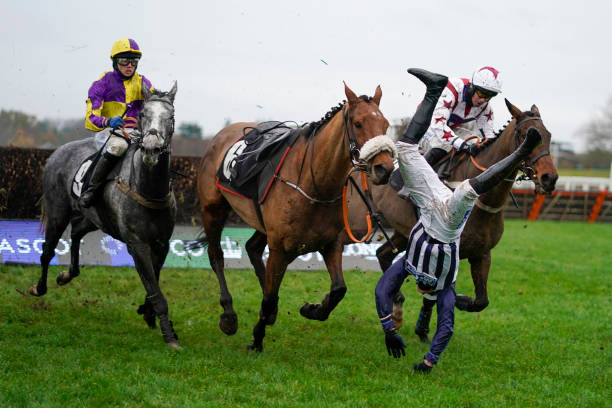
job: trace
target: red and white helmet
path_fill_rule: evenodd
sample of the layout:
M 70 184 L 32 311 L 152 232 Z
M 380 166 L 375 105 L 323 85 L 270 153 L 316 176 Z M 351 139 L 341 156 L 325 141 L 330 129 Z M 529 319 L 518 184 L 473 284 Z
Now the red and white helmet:
M 486 66 L 481 68 L 474 72 L 471 83 L 476 87 L 484 90 L 495 93 L 501 93 L 502 89 L 502 83 L 501 76 L 498 70 L 490 66 Z

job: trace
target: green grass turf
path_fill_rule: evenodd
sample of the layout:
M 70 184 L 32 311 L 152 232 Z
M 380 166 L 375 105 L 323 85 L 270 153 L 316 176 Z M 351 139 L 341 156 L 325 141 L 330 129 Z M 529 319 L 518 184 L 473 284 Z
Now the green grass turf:
M 406 325 L 401 331 L 407 344 L 407 357 L 398 360 L 388 357 L 374 305 L 374 288 L 380 275 L 378 271 L 345 270 L 348 293 L 326 322 L 308 321 L 297 312 L 304 301 L 319 302 L 330 287 L 327 272 L 287 272 L 281 287 L 277 324 L 267 329 L 263 353 L 246 352 L 261 300 L 261 291 L 252 271 L 227 270 L 227 278 L 239 319 L 239 333 L 228 338 L 218 330 L 218 284 L 212 270 L 163 269 L 161 282 L 183 350 L 173 351 L 166 347 L 158 330 L 149 330 L 136 311 L 145 294 L 135 269 L 83 266 L 81 276 L 63 288 L 53 283 L 61 267 L 51 267 L 48 294 L 39 299 L 17 293 L 38 280 L 39 267 L 0 266 L 0 407 L 113 407 L 216 407 L 223 406 L 264 407 L 610 407 L 610 339 L 610 309 L 612 224 L 506 221 L 506 233 L 494 251 L 489 283 L 490 306 L 481 313 L 456 312 L 455 335 L 431 375 L 414 374 L 411 368 L 429 349 L 411 333 L 421 302 L 412 282 L 404 283 Z M 473 293 L 468 264 L 462 261 L 457 287 L 459 293 Z

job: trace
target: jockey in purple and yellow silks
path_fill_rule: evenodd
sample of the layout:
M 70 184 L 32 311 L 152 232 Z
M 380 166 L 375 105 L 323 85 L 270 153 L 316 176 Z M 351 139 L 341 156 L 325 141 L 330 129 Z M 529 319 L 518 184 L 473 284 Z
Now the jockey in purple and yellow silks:
M 142 75 L 135 73 L 142 53 L 138 45 L 133 39 L 123 38 L 114 43 L 110 55 L 113 65 L 113 70 L 106 72 L 90 86 L 88 93 L 85 127 L 90 130 L 97 132 L 95 138 L 97 143 L 101 145 L 105 143 L 105 148 L 94 169 L 88 188 L 82 193 L 80 202 L 83 207 L 88 207 L 93 204 L 97 188 L 103 183 L 106 176 L 127 150 L 129 144 L 124 138 L 111 134 L 111 129 L 115 129 L 125 124 L 122 118 L 129 117 L 138 118 L 144 103 L 142 92 L 143 85 L 152 90 L 151 82 Z

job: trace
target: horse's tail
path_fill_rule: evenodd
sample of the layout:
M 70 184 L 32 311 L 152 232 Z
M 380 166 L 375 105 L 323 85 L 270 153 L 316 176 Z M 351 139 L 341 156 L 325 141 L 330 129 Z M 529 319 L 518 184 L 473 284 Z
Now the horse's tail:
M 44 232 L 44 230 L 46 223 L 47 219 L 45 201 L 42 195 L 36 203 L 37 206 L 40 205 L 41 209 L 39 232 Z
M 202 231 L 198 234 L 197 239 L 184 241 L 185 249 L 190 250 L 196 250 L 201 248 L 205 248 L 209 245 L 207 244 L 209 243 L 204 231 Z

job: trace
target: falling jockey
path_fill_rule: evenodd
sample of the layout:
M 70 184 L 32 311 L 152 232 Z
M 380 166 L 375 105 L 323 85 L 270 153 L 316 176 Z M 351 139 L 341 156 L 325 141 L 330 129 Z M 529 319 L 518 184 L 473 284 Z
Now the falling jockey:
M 541 136 L 537 130 L 530 128 L 525 139 L 514 152 L 476 177 L 463 181 L 453 192 L 443 184 L 418 150 L 419 142 L 430 126 L 436 105 L 447 84 L 447 77 L 418 69 L 408 71 L 426 84 L 427 88 L 424 99 L 406 130 L 396 144 L 400 169 L 404 182 L 404 186 L 409 192 L 412 200 L 419 209 L 419 219 L 411 231 L 405 255 L 386 270 L 377 285 L 375 292 L 377 310 L 385 336 L 385 341 L 388 353 L 397 359 L 405 354 L 405 343 L 397 331 L 392 318 L 392 300 L 406 278 L 411 275 L 415 276 L 418 291 L 422 294 L 428 294 L 436 298 L 438 319 L 437 328 L 430 349 L 421 362 L 414 364 L 414 371 L 430 372 L 449 342 L 454 329 L 455 284 L 459 263 L 459 250 L 460 236 L 477 198 L 500 182 L 541 143 Z

